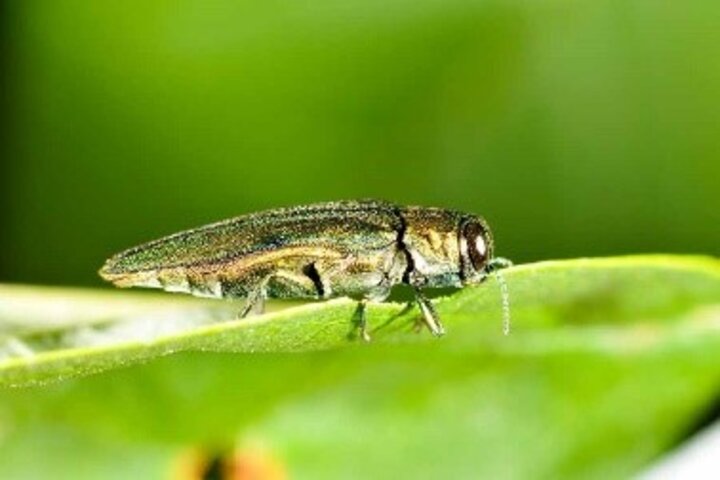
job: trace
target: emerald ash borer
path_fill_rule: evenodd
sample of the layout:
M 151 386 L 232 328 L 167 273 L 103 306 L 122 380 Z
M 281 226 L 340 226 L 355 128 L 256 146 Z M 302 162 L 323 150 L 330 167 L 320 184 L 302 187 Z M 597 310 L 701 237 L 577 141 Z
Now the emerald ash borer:
M 359 299 L 357 314 L 362 337 L 369 340 L 365 318 L 365 302 L 386 300 L 395 285 L 406 284 L 413 288 L 424 322 L 434 335 L 443 335 L 444 329 L 432 303 L 422 291 L 427 288 L 456 287 L 480 283 L 493 271 L 509 265 L 510 261 L 493 257 L 493 238 L 488 224 L 480 216 L 447 209 L 396 205 L 384 201 L 361 200 L 332 202 L 271 210 L 242 216 L 171 235 L 119 253 L 109 259 L 100 271 L 102 277 L 120 287 L 150 287 L 207 297 L 247 299 L 239 316 L 262 312 L 265 298 L 296 298 L 325 299 L 344 296 Z

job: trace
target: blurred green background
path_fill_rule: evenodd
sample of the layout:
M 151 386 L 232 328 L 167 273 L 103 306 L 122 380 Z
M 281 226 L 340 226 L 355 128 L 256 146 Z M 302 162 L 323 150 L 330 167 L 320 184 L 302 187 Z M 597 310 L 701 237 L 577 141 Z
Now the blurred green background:
M 499 254 L 523 262 L 553 258 L 651 252 L 720 253 L 720 1 L 449 0 L 176 1 L 0 0 L 0 282 L 102 285 L 95 272 L 111 253 L 163 235 L 251 211 L 327 200 L 368 197 L 472 211 L 486 216 L 495 230 Z M 155 468 L 185 448 L 253 427 L 300 473 L 363 472 L 373 465 L 386 475 L 476 473 L 474 469 L 514 476 L 621 478 L 696 430 L 703 418 L 717 418 L 717 334 L 697 327 L 694 309 L 668 320 L 643 306 L 656 300 L 669 308 L 703 295 L 714 298 L 714 285 L 677 271 L 654 277 L 637 266 L 609 291 L 602 272 L 548 275 L 535 291 L 535 277 L 515 280 L 511 294 L 518 333 L 501 342 L 494 309 L 462 307 L 472 334 L 449 335 L 441 342 L 384 348 L 381 344 L 301 355 L 181 354 L 109 373 L 0 395 L 1 468 L 37 479 L 72 471 L 72 478 L 125 478 Z M 656 320 L 661 341 L 627 352 L 623 339 L 645 339 L 645 320 Z M 607 319 L 618 320 L 617 346 L 603 350 Z M 449 356 L 455 342 L 478 338 L 477 351 Z M 564 327 L 533 331 L 532 318 L 551 318 Z M 536 335 L 547 350 L 511 349 Z
M 287 2 L 184 1 L 116 2 L 15 0 L 2 3 L 3 142 L 0 187 L 0 281 L 100 285 L 96 270 L 110 253 L 155 237 L 238 214 L 273 207 L 344 198 L 377 197 L 404 203 L 453 207 L 484 214 L 495 228 L 499 253 L 520 262 L 549 258 L 659 251 L 720 253 L 720 134 L 720 2 L 387 0 Z

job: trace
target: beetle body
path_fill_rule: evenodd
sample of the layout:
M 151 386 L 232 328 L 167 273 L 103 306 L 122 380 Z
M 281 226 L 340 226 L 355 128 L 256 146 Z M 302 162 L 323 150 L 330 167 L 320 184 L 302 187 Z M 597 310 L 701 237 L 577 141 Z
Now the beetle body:
M 261 310 L 264 298 L 307 298 L 322 299 L 347 296 L 360 299 L 361 325 L 364 325 L 364 306 L 366 300 L 381 301 L 388 297 L 393 286 L 404 283 L 413 287 L 426 322 L 435 335 L 444 332 L 431 303 L 421 292 L 426 287 L 457 287 L 482 281 L 493 266 L 493 240 L 487 223 L 481 217 L 450 210 L 421 207 L 404 207 L 381 201 L 365 200 L 333 202 L 272 210 L 243 216 L 175 234 L 122 252 L 110 258 L 99 273 L 103 278 L 121 287 L 143 286 L 218 298 L 247 298 L 242 315 Z

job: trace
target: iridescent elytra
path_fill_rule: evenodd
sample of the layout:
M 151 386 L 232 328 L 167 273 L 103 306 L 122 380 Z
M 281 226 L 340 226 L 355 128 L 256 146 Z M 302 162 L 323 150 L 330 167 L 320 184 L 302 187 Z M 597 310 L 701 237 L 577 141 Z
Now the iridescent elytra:
M 394 285 L 406 284 L 413 288 L 424 322 L 434 335 L 443 335 L 444 329 L 432 303 L 422 291 L 427 288 L 456 287 L 480 283 L 493 271 L 509 264 L 505 259 L 493 257 L 493 238 L 487 222 L 479 216 L 448 209 L 414 206 L 402 206 L 374 200 L 332 202 L 277 209 L 245 215 L 178 233 L 126 250 L 111 257 L 99 272 L 102 277 L 120 287 L 149 287 L 206 297 L 247 299 L 239 316 L 262 312 L 265 298 L 325 299 L 344 296 L 359 299 L 357 315 L 362 338 L 369 339 L 365 317 L 366 301 L 385 301 Z

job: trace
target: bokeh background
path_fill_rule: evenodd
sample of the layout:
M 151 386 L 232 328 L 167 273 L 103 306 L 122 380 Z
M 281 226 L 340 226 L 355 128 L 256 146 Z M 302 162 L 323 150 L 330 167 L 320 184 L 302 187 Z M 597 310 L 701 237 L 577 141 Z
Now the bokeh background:
M 0 282 L 102 286 L 96 270 L 111 253 L 160 236 L 255 210 L 329 200 L 372 197 L 403 203 L 451 207 L 484 215 L 495 229 L 499 253 L 518 262 L 645 252 L 720 253 L 720 1 L 669 2 L 645 0 L 323 0 L 302 1 L 170 0 L 112 2 L 87 0 L 0 0 Z M 718 417 L 718 338 L 715 325 L 691 309 L 717 300 L 714 284 L 697 273 L 639 267 L 608 290 L 604 274 L 572 277 L 550 271 L 525 310 L 512 307 L 519 333 L 501 341 L 497 312 L 465 303 L 443 342 L 380 344 L 293 355 L 188 352 L 93 376 L 0 393 L 0 478 L 159 478 L 191 449 L 212 447 L 232 434 L 259 435 L 298 478 L 477 478 L 597 478 L 624 478 Z M 520 277 L 512 286 L 513 302 L 529 289 Z
M 7 0 L 1 3 L 2 95 L 0 282 L 101 285 L 95 270 L 114 251 L 172 232 L 243 213 L 273 207 L 344 198 L 377 197 L 404 203 L 453 207 L 484 214 L 495 228 L 499 253 L 520 262 L 552 258 L 647 252 L 720 253 L 720 27 L 720 3 L 712 1 L 670 2 L 597 0 L 495 1 L 442 0 L 282 1 L 192 1 L 120 2 Z

